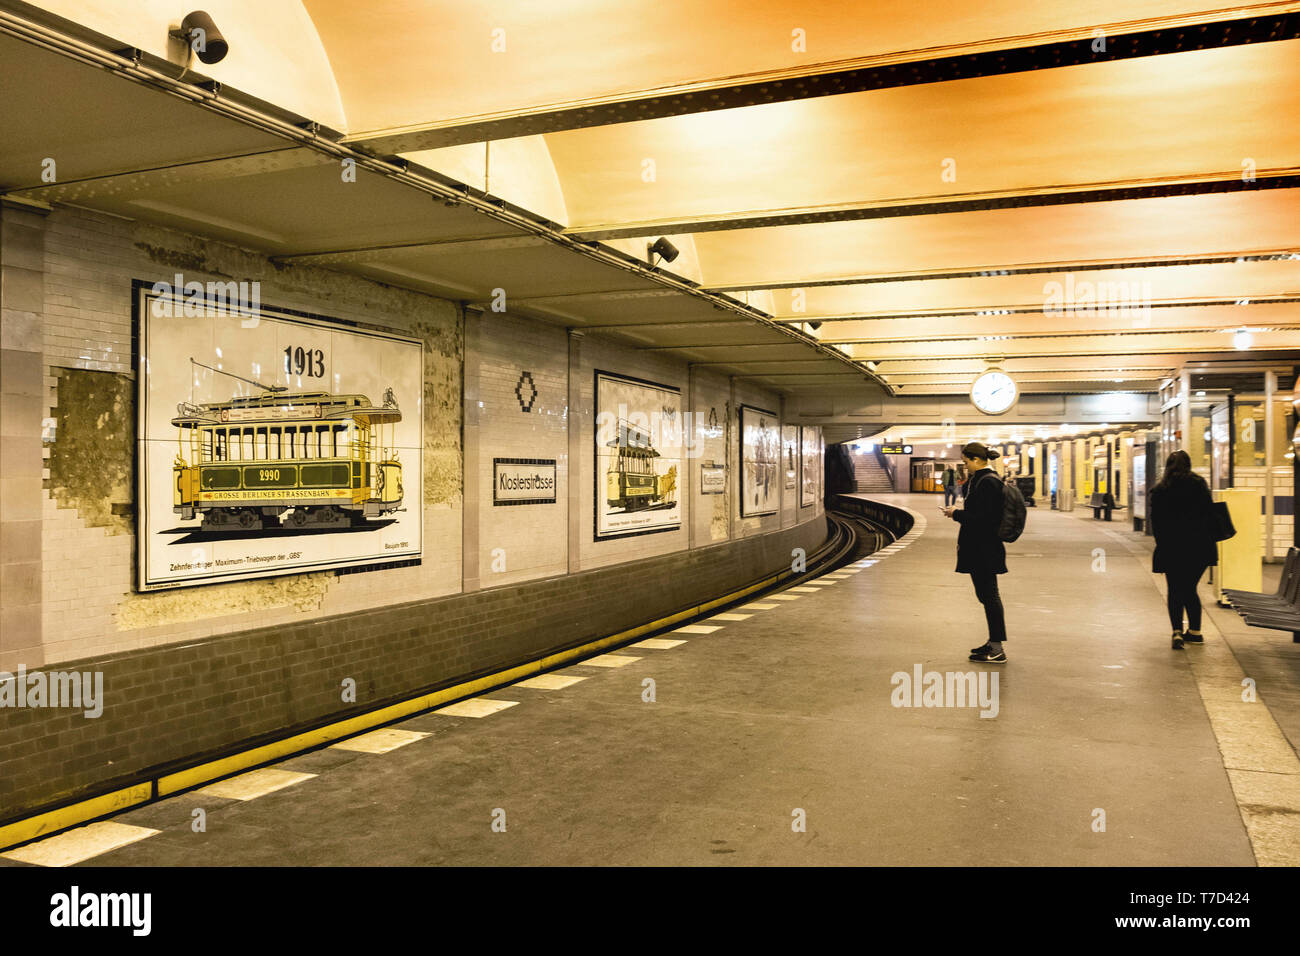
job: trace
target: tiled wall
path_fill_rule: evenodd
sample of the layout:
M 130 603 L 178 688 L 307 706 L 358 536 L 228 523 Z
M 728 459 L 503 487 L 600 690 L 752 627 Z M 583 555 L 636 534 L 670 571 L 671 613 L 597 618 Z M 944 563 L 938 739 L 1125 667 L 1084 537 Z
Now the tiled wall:
M 131 521 L 135 492 L 131 482 L 112 490 L 110 502 L 82 502 L 66 488 L 52 487 L 49 467 L 43 473 L 47 488 L 40 502 L 42 562 L 43 654 L 47 663 L 136 649 L 244 629 L 254 615 L 260 623 L 284 623 L 334 613 L 458 592 L 461 586 L 460 535 L 460 429 L 461 318 L 456 304 L 311 267 L 273 265 L 263 258 L 231 246 L 99 214 L 58 207 L 40 222 L 43 245 L 43 297 L 40 321 L 44 362 L 42 411 L 34 420 L 56 420 L 60 413 L 100 418 L 106 439 L 134 435 L 134 370 L 132 366 L 132 280 L 171 281 L 179 270 L 187 281 L 236 278 L 260 281 L 262 303 L 376 325 L 421 337 L 426 345 L 424 553 L 421 565 L 346 575 L 315 573 L 149 593 L 134 592 L 135 540 Z M 61 408 L 59 389 L 66 368 L 128 378 L 129 407 Z M 88 516 L 108 505 L 124 511 L 126 518 L 106 525 Z M 45 444 L 46 463 L 55 446 Z
M 4 507 L 0 517 L 0 671 L 53 665 L 104 672 L 105 714 L 97 720 L 55 709 L 14 711 L 0 725 L 0 817 L 105 788 L 155 767 L 228 751 L 252 741 L 533 658 L 703 602 L 787 566 L 793 549 L 815 550 L 827 537 L 820 504 L 800 509 L 792 488 L 775 515 L 742 519 L 733 513 L 738 472 L 740 402 L 781 412 L 779 397 L 626 345 L 505 314 L 468 312 L 455 303 L 308 266 L 279 264 L 232 246 L 95 213 L 60 207 L 47 214 L 6 206 L 0 219 L 3 325 L 0 359 L 0 475 Z M 424 538 L 421 564 L 353 573 L 308 573 L 144 593 L 135 590 L 135 400 L 137 384 L 132 352 L 132 281 L 171 281 L 178 270 L 186 280 L 258 280 L 263 303 L 394 330 L 424 340 Z M 594 541 L 594 370 L 598 369 L 675 386 L 696 420 L 696 450 L 681 478 L 682 527 L 658 534 Z M 495 457 L 556 460 L 555 503 L 505 507 L 493 505 L 492 462 Z M 726 495 L 701 495 L 697 467 L 706 458 L 727 466 L 731 487 Z M 357 680 L 357 704 L 341 705 L 337 689 L 344 676 Z
M 44 234 L 42 217 L 37 213 L 6 205 L 0 212 L 0 672 L 25 661 L 39 667 L 43 662 L 41 517 L 43 497 L 41 439 L 43 356 L 40 318 L 44 305 Z
M 1274 504 L 1273 527 L 1273 557 L 1284 558 L 1288 548 L 1294 544 L 1294 477 L 1292 466 L 1274 466 L 1272 473 Z M 1237 489 L 1247 489 L 1260 492 L 1261 497 L 1261 512 L 1263 512 L 1262 498 L 1265 488 L 1265 468 L 1261 466 L 1237 466 L 1233 473 L 1233 487 Z M 1265 540 L 1266 514 L 1260 513 L 1261 543 Z
M 723 378 L 595 335 L 574 339 L 563 329 L 504 313 L 465 313 L 457 303 L 310 266 L 278 263 L 230 245 L 111 216 L 61 206 L 48 213 L 6 206 L 3 219 L 4 323 L 2 474 L 4 489 L 0 670 L 120 653 L 244 630 L 250 625 L 273 626 L 597 568 L 778 530 L 821 517 L 821 508 L 785 507 L 782 514 L 741 520 L 734 514 L 734 486 L 725 496 L 700 495 L 698 461 L 726 462 L 734 482 L 739 451 L 737 404 L 742 402 L 780 411 L 780 397 Z M 398 331 L 425 341 L 424 547 L 419 565 L 345 574 L 311 573 L 145 593 L 136 591 L 134 452 L 136 371 L 133 367 L 132 281 L 171 281 L 179 271 L 185 280 L 257 280 L 262 303 Z M 593 387 L 596 368 L 681 388 L 684 408 L 696 412 L 698 456 L 687 462 L 680 530 L 602 541 L 593 540 Z M 498 457 L 556 460 L 557 498 L 555 504 L 502 507 L 492 504 L 492 459 Z M 82 428 L 79 448 L 93 451 L 69 465 L 69 424 Z M 710 410 L 719 424 L 716 433 L 706 433 Z M 575 490 L 568 459 L 577 450 Z
M 477 379 L 477 397 L 466 394 L 466 444 L 477 441 L 478 584 L 483 588 L 568 572 L 568 448 L 567 425 L 568 389 L 568 337 L 566 330 L 503 314 L 488 312 L 468 315 L 466 375 Z M 550 460 L 555 461 L 556 491 L 554 503 L 496 505 L 493 488 L 493 462 L 494 458 Z

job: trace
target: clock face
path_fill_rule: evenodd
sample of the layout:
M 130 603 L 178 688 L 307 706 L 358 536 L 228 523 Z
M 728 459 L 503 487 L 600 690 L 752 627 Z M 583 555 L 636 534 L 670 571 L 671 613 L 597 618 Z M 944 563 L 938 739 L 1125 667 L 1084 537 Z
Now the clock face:
M 1018 396 L 1018 389 L 1013 379 L 1003 371 L 994 369 L 986 372 L 977 378 L 972 386 L 970 395 L 972 403 L 981 411 L 987 414 L 1002 414 L 1014 405 Z

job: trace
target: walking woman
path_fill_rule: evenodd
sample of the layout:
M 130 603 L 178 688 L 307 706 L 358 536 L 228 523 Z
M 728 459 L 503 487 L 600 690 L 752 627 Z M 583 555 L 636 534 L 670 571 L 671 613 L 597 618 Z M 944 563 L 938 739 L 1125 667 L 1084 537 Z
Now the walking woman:
M 1153 571 L 1165 574 L 1167 586 L 1167 602 L 1172 631 L 1172 649 L 1182 649 L 1185 643 L 1203 644 L 1201 629 L 1202 606 L 1197 591 L 1198 582 L 1207 567 L 1217 565 L 1217 548 L 1213 533 L 1211 494 L 1205 480 L 1191 470 L 1190 456 L 1180 449 L 1169 455 L 1162 478 L 1150 492 L 1151 527 L 1156 542 L 1153 557 Z M 1187 630 L 1183 631 L 1183 613 L 1186 612 Z
M 1002 646 L 1006 638 L 1005 615 L 998 587 L 997 575 L 1006 573 L 1005 546 L 997 533 L 1003 516 L 1003 483 L 988 462 L 1001 456 L 977 441 L 965 445 L 961 452 L 968 474 L 964 508 L 945 507 L 942 512 L 962 524 L 958 535 L 956 572 L 970 575 L 978 599 L 984 607 L 988 631 L 988 642 L 971 650 L 970 660 L 987 663 L 1004 663 L 1008 660 Z

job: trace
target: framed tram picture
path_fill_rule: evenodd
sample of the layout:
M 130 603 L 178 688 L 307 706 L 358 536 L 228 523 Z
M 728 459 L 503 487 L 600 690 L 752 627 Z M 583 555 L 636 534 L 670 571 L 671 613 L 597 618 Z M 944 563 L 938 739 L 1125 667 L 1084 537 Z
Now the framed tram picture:
M 796 488 L 798 471 L 797 461 L 799 442 L 799 425 L 784 425 L 782 430 L 783 438 L 783 453 L 784 487 L 791 490 Z
M 740 509 L 741 518 L 775 514 L 779 506 L 778 470 L 780 458 L 779 424 L 775 413 L 749 406 L 740 405 L 742 483 Z
M 682 400 L 680 389 L 597 370 L 595 374 L 595 540 L 676 530 L 682 525 L 681 489 L 684 473 Z
M 804 425 L 800 427 L 801 491 L 800 507 L 808 507 L 814 505 L 817 499 L 821 478 L 821 437 L 817 427 Z
M 137 522 L 139 590 L 151 590 L 419 558 L 422 544 L 422 342 L 414 339 L 245 302 L 236 309 L 227 299 L 180 291 L 164 284 L 135 284 L 138 341 Z

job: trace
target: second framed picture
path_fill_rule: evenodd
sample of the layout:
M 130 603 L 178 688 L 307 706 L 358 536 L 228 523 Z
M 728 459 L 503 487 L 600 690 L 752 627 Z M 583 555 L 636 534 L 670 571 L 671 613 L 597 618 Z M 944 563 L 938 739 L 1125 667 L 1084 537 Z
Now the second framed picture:
M 778 474 L 781 457 L 779 423 L 775 413 L 743 404 L 740 408 L 742 481 L 740 511 L 742 518 L 775 514 L 778 509 L 780 496 Z

